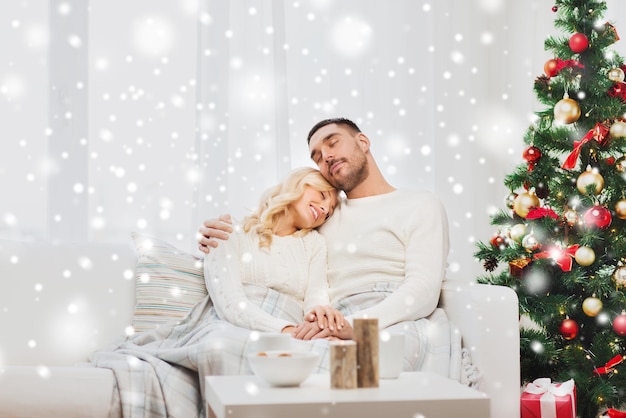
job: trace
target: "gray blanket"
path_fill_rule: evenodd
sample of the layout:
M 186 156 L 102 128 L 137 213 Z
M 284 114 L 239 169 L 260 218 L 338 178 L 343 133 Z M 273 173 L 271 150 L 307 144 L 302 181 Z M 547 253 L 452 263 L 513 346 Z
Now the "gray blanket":
M 204 375 L 232 375 L 251 374 L 246 355 L 253 351 L 259 332 L 237 327 L 220 319 L 212 306 L 211 300 L 207 297 L 196 305 L 185 319 L 178 324 L 164 325 L 153 330 L 137 334 L 120 343 L 94 352 L 88 365 L 112 369 L 116 378 L 115 405 L 112 405 L 112 416 L 127 418 L 149 417 L 160 418 L 181 418 L 206 417 L 204 395 Z M 404 371 L 422 370 L 425 357 L 436 357 L 434 363 L 444 363 L 447 371 L 450 358 L 450 340 L 443 340 L 434 345 L 428 341 L 432 326 L 445 327 L 443 334 L 449 333 L 448 324 L 442 311 L 438 309 L 434 316 L 416 321 L 397 324 L 393 326 L 407 335 L 407 346 L 411 351 L 405 353 Z M 256 303 L 271 314 L 299 324 L 302 320 L 302 312 L 298 302 L 273 290 L 258 286 L 250 286 L 245 289 L 252 304 Z M 328 340 L 305 341 L 293 340 L 294 349 L 319 352 L 320 358 L 316 372 L 328 372 Z M 360 295 L 352 300 L 346 300 L 342 305 L 347 316 L 351 310 L 363 309 L 385 295 Z

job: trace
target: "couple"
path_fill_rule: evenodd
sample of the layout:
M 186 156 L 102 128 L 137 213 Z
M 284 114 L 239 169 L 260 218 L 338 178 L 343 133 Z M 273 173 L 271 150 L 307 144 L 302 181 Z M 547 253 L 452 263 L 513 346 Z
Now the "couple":
M 311 129 L 308 140 L 312 158 L 320 170 L 302 169 L 292 172 L 283 183 L 268 191 L 256 213 L 246 218 L 241 228 L 231 228 L 227 219 L 207 221 L 201 229 L 200 247 L 205 253 L 205 279 L 211 295 L 196 305 L 184 320 L 135 335 L 92 354 L 89 366 L 111 368 L 116 378 L 114 408 L 121 417 L 205 417 L 204 375 L 251 374 L 246 358 L 250 349 L 252 330 L 292 333 L 296 348 L 321 353 L 318 371 L 328 371 L 328 338 L 351 339 L 352 319 L 365 316 L 378 319 L 380 328 L 405 334 L 404 370 L 428 370 L 447 375 L 450 357 L 449 328 L 442 311 L 436 308 L 445 271 L 448 243 L 447 219 L 441 203 L 432 194 L 393 189 L 383 177 L 370 151 L 370 140 L 348 119 L 331 119 L 320 122 Z M 432 335 L 437 328 L 449 338 L 443 342 Z M 344 190 L 347 198 L 340 202 L 336 190 Z
M 347 198 L 337 208 L 327 222 L 316 216 L 319 210 L 324 217 L 332 214 L 336 194 L 325 187 L 317 187 L 317 192 L 331 194 L 331 201 L 320 203 L 308 199 L 302 203 L 303 216 L 311 216 L 311 209 L 316 223 L 300 228 L 292 221 L 291 230 L 301 234 L 315 227 L 326 240 L 327 254 L 327 281 L 329 285 L 330 308 L 317 307 L 306 316 L 305 321 L 299 324 L 286 324 L 272 330 L 292 333 L 294 337 L 301 339 L 330 337 L 344 339 L 352 339 L 352 318 L 360 317 L 378 318 L 380 329 L 390 327 L 407 334 L 408 347 L 412 348 L 409 358 L 411 370 L 419 370 L 427 342 L 415 322 L 430 315 L 436 308 L 445 271 L 448 248 L 448 232 L 445 211 L 438 199 L 429 193 L 394 189 L 383 177 L 371 153 L 369 138 L 350 120 L 339 118 L 320 121 L 309 131 L 308 140 L 311 158 L 318 166 L 322 177 L 335 188 L 345 192 Z M 200 232 L 199 249 L 206 253 L 219 252 L 224 259 L 223 251 L 231 251 L 235 245 L 216 239 L 227 240 L 232 230 L 229 216 L 206 221 Z M 230 319 L 237 325 L 244 325 L 234 317 L 243 310 L 236 307 L 234 301 L 229 307 L 221 309 L 224 319 Z M 324 273 L 313 270 L 303 278 L 309 277 L 311 286 L 317 291 L 321 289 Z M 205 269 L 206 275 L 217 274 L 212 263 L 207 263 Z M 227 280 L 211 280 L 210 286 L 223 285 Z M 234 232 L 237 242 L 241 241 L 241 232 Z M 310 305 L 305 299 L 304 311 L 308 313 Z M 232 262 L 231 271 L 237 267 Z M 228 245 L 228 250 L 219 248 Z

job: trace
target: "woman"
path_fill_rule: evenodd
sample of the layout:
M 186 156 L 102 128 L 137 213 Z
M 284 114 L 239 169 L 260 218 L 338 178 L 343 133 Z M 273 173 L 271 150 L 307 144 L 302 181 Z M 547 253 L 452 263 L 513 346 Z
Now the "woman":
M 233 233 L 227 241 L 206 257 L 204 265 L 206 285 L 214 307 L 219 317 L 235 325 L 253 330 L 272 332 L 294 332 L 296 324 L 289 320 L 272 315 L 250 301 L 247 293 L 254 292 L 258 286 L 275 290 L 285 296 L 295 299 L 303 312 L 317 312 L 321 327 L 343 327 L 343 315 L 329 306 L 328 287 L 326 276 L 326 246 L 324 238 L 314 230 L 325 222 L 332 214 L 338 202 L 338 191 L 327 182 L 318 170 L 311 168 L 301 168 L 293 171 L 280 183 L 265 192 L 256 211 L 244 219 L 241 225 L 235 224 Z
M 210 375 L 251 374 L 246 355 L 250 352 L 255 331 L 283 332 L 290 333 L 303 321 L 304 312 L 314 311 L 320 327 L 341 328 L 346 320 L 339 312 L 329 307 L 326 276 L 326 247 L 324 239 L 314 230 L 329 218 L 338 203 L 337 192 L 314 168 L 303 168 L 291 172 L 283 182 L 265 192 L 257 211 L 247 217 L 226 242 L 204 259 L 205 279 L 209 293 L 179 324 L 168 324 L 131 336 L 125 341 L 93 353 L 90 365 L 112 369 L 116 378 L 115 402 L 123 418 L 146 417 L 165 418 L 178 417 L 193 418 L 206 416 L 204 393 L 204 377 Z M 327 341 L 321 339 L 316 341 L 294 341 L 301 350 L 325 352 Z M 320 356 L 318 371 L 326 371 L 326 361 Z

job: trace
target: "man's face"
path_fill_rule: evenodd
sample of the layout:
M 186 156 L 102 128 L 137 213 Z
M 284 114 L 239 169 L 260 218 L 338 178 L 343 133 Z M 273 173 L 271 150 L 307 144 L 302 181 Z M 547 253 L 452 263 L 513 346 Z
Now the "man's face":
M 314 133 L 310 140 L 309 147 L 312 160 L 317 164 L 323 176 L 335 187 L 348 193 L 357 186 L 367 177 L 369 170 L 366 155 L 359 145 L 359 139 L 361 134 L 355 133 L 344 127 L 336 124 L 331 124 L 322 127 Z

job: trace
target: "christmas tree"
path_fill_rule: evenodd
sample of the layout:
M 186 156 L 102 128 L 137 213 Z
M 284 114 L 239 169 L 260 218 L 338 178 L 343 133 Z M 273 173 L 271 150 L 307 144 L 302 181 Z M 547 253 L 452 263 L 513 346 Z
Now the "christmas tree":
M 509 286 L 517 292 L 522 320 L 521 335 L 521 385 L 545 376 L 557 382 L 575 379 L 579 417 L 595 417 L 611 408 L 626 410 L 626 310 L 626 92 L 624 60 L 610 47 L 620 39 L 615 26 L 603 19 L 607 4 L 594 0 L 557 0 L 551 11 L 555 13 L 555 26 L 563 35 L 547 37 L 544 47 L 553 56 L 544 65 L 544 73 L 534 81 L 534 92 L 542 108 L 524 136 L 523 162 L 505 177 L 504 183 L 511 192 L 506 198 L 503 209 L 491 217 L 495 235 L 488 241 L 478 243 L 475 255 L 482 263 L 487 272 L 478 282 Z

